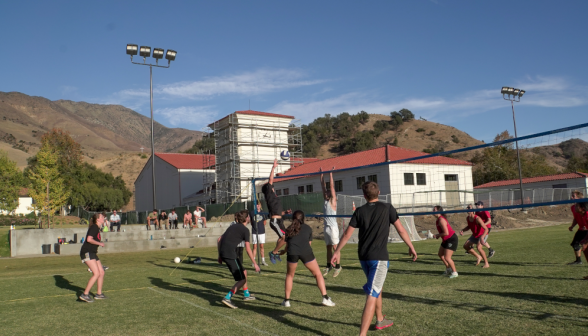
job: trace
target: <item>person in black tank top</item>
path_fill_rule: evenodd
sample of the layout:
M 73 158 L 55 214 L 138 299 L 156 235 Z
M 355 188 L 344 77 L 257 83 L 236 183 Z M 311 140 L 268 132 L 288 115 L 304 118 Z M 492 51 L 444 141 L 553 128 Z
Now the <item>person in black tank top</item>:
M 317 284 L 322 296 L 322 304 L 326 306 L 335 306 L 335 304 L 327 294 L 325 282 L 311 247 L 312 237 L 312 229 L 304 223 L 304 214 L 301 210 L 294 211 L 292 224 L 288 227 L 285 233 L 285 241 L 287 245 L 286 249 L 287 253 L 287 272 L 285 284 L 285 298 L 281 305 L 285 307 L 290 307 L 290 295 L 292 290 L 294 277 L 299 260 L 303 262 L 306 268 L 312 273 L 316 280 Z
M 100 230 L 104 223 L 105 219 L 103 215 L 96 213 L 91 217 L 88 231 L 80 252 L 80 256 L 82 260 L 90 269 L 92 273 L 92 277 L 90 278 L 83 294 L 78 297 L 81 301 L 92 302 L 94 301 L 89 294 L 91 289 L 96 282 L 97 284 L 97 291 L 93 299 L 106 299 L 106 296 L 102 293 L 102 289 L 104 278 L 104 269 L 99 258 L 97 257 L 98 246 L 104 247 L 105 245 L 101 241 Z
M 442 242 L 439 248 L 438 255 L 444 264 L 446 269 L 443 274 L 453 279 L 458 277 L 458 273 L 451 255 L 456 251 L 458 244 L 458 238 L 454 231 L 447 220 L 443 209 L 439 204 L 433 208 L 433 212 L 441 212 L 433 215 L 438 219 L 436 225 L 439 233 L 435 235 L 436 239 L 442 238 Z

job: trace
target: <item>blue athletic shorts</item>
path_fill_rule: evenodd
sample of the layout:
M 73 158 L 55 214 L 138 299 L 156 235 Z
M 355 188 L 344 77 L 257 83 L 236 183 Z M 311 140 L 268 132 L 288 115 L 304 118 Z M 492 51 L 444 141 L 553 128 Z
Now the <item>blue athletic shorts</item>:
M 383 288 L 384 283 L 386 278 L 389 266 L 389 261 L 377 260 L 360 260 L 361 266 L 367 278 L 367 283 L 363 287 L 366 294 L 378 298 Z

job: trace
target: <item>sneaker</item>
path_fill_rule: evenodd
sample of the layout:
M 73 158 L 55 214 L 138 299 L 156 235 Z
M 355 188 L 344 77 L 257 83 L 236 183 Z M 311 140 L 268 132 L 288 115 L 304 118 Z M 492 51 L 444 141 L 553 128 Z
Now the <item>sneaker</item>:
M 79 296 L 79 299 L 83 301 L 91 303 L 95 301 L 90 296 L 90 295 L 83 294 Z
M 323 298 L 322 301 L 322 305 L 327 306 L 331 306 L 329 307 L 335 306 L 335 304 L 331 299 L 330 297 L 326 298 Z
M 282 301 L 281 306 L 285 307 L 289 307 L 287 308 L 291 307 L 290 302 L 290 300 L 283 300 L 283 303 Z
M 338 267 L 340 268 L 335 268 L 333 275 L 333 277 L 337 277 L 340 273 L 342 269 L 342 267 Z
M 103 294 L 97 294 L 99 295 L 95 295 L 94 298 L 95 299 L 105 299 L 109 298 L 107 297 Z
M 276 263 L 276 258 L 274 254 L 272 253 L 274 252 L 270 252 L 269 254 L 270 262 L 275 265 Z
M 110 268 L 107 266 L 103 266 L 103 270 L 107 270 Z
M 452 273 L 451 274 L 449 277 L 451 279 L 456 278 L 458 277 L 458 273 L 456 272 Z
M 264 261 L 262 261 L 261 265 L 266 266 L 270 266 Z
M 492 248 L 489 252 L 488 258 L 492 258 L 495 254 L 495 250 L 492 250 Z
M 323 272 L 323 276 L 326 277 L 331 269 L 331 267 L 328 267 L 324 269 Z
M 280 255 L 278 254 L 276 254 L 274 255 L 276 260 L 280 262 L 282 261 Z
M 376 321 L 375 328 L 375 329 L 380 330 L 384 329 L 393 325 L 393 321 L 392 320 L 388 320 L 384 317 L 385 318 L 381 321 Z
M 582 265 L 582 261 L 575 261 L 573 262 L 566 264 L 568 265 Z
M 233 309 L 237 309 L 238 307 L 234 305 L 231 301 L 232 300 L 229 300 L 225 298 L 223 298 L 222 301 L 222 303 L 229 307 Z
M 452 272 L 451 271 L 446 269 L 442 274 L 444 276 L 452 275 L 451 274 Z
M 252 301 L 256 300 L 255 296 L 251 294 L 250 296 L 246 297 L 243 298 L 244 301 Z

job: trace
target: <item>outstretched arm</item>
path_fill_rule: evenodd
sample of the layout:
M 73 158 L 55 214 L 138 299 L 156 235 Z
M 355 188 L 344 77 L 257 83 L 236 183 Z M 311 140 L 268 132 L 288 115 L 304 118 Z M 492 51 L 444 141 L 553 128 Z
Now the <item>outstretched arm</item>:
M 274 175 L 275 168 L 278 166 L 277 159 L 275 159 L 270 173 L 269 180 L 269 184 L 272 185 L 273 185 Z
M 330 173 L 330 188 L 331 198 L 330 202 L 332 206 L 336 206 L 337 199 L 336 197 L 335 186 L 332 170 Z M 333 167 L 333 171 L 335 168 L 336 167 Z
M 417 260 L 417 254 L 408 235 L 408 234 L 402 225 L 400 219 L 397 219 L 395 223 L 393 224 L 395 227 L 398 233 L 402 239 L 409 248 L 410 254 L 413 258 L 413 262 Z
M 321 172 L 320 177 L 320 182 L 323 194 L 323 197 L 326 201 L 327 199 L 327 194 L 326 187 L 324 179 L 324 175 L 322 173 L 322 168 L 323 167 L 319 168 L 319 172 Z

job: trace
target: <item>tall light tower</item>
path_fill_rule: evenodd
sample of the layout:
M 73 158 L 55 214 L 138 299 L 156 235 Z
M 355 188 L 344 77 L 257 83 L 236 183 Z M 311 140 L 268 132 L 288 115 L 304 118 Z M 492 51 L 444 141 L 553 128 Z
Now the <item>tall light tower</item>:
M 501 92 L 503 95 L 503 99 L 508 100 L 511 102 L 514 126 L 515 138 L 518 138 L 516 124 L 514 105 L 514 102 L 520 102 L 520 98 L 524 95 L 525 91 L 516 88 L 508 87 L 502 87 Z M 518 140 L 515 143 L 516 147 L 518 164 L 520 193 L 521 201 L 521 205 L 524 205 L 524 199 L 522 177 L 522 173 Z M 523 206 L 522 210 L 525 211 Z
M 155 172 L 154 129 L 153 106 L 153 95 L 152 72 L 152 67 L 169 68 L 172 60 L 175 60 L 177 52 L 168 48 L 165 58 L 169 61 L 167 66 L 162 66 L 158 65 L 158 61 L 164 57 L 164 49 L 158 48 L 153 49 L 152 57 L 156 59 L 156 64 L 150 64 L 146 63 L 146 57 L 150 57 L 151 53 L 151 47 L 147 46 L 141 46 L 140 48 L 135 44 L 127 44 L 126 50 L 126 54 L 130 55 L 132 64 L 145 65 L 150 67 L 150 99 L 151 121 L 151 145 L 152 175 L 153 209 L 157 209 L 156 202 L 156 191 Z M 143 58 L 143 63 L 134 62 L 132 58 L 138 54 Z

